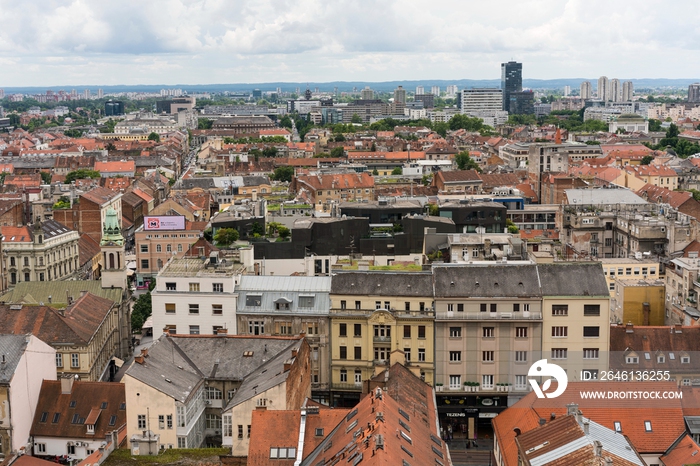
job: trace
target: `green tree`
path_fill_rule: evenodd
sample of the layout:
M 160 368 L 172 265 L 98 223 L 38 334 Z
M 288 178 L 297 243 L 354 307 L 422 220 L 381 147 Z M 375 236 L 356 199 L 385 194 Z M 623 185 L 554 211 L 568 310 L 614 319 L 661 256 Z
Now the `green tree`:
M 432 129 L 440 135 L 440 136 L 445 137 L 449 128 L 449 127 L 448 123 L 443 122 L 439 122 L 434 124 Z
M 483 122 L 480 118 L 472 117 L 462 114 L 457 114 L 450 119 L 448 123 L 450 130 L 455 131 L 453 130 L 464 129 L 468 131 L 479 131 L 484 127 Z
M 291 230 L 287 227 L 283 225 L 280 225 L 277 230 L 280 237 L 284 239 L 287 239 L 291 234 Z
M 648 165 L 653 161 L 654 157 L 650 155 L 646 155 L 648 156 L 644 156 L 641 161 L 641 165 Z
M 424 186 L 428 186 L 431 184 L 433 176 L 432 174 L 424 174 L 422 177 L 421 182 Z
M 147 140 L 148 139 L 150 141 L 160 142 L 160 137 L 157 133 L 153 132 L 151 132 L 148 136 Z
M 262 154 L 262 153 L 259 149 L 255 148 L 249 151 L 249 155 L 252 155 L 256 163 L 257 161 L 258 163 L 259 158 Z
M 262 223 L 258 222 L 254 222 L 251 226 L 251 231 L 250 229 L 251 234 L 255 237 L 255 235 L 262 236 L 264 235 L 265 231 L 264 225 Z
M 403 172 L 401 167 L 395 167 L 392 171 L 391 175 L 402 175 Z
M 652 132 L 656 132 L 661 131 L 661 121 L 656 119 L 649 119 L 649 131 Z
M 330 150 L 330 157 L 335 158 L 343 158 L 345 155 L 344 148 L 342 147 L 336 147 Z
M 362 120 L 360 116 L 356 113 L 354 113 L 351 118 L 351 123 L 356 124 L 361 124 L 362 122 Z
M 287 115 L 285 115 L 281 118 L 279 123 L 281 127 L 285 127 L 286 128 L 291 129 L 293 126 L 291 118 Z
M 272 179 L 276 181 L 291 182 L 294 175 L 294 168 L 290 166 L 281 166 L 277 167 L 271 176 Z
M 61 196 L 53 206 L 52 209 L 55 210 L 66 209 L 70 208 L 70 201 L 68 197 L 66 196 Z
M 225 247 L 229 246 L 234 242 L 238 241 L 239 237 L 239 233 L 236 229 L 232 228 L 221 228 L 215 233 L 214 238 L 216 244 Z
M 42 172 L 44 171 L 40 172 L 43 184 L 47 185 L 51 183 L 51 180 L 52 176 L 50 172 Z
M 459 153 L 455 156 L 455 161 L 459 170 L 475 170 L 479 172 L 482 171 L 478 164 L 471 158 L 468 151 L 464 151 Z
M 379 174 L 378 170 L 375 167 L 372 172 L 373 177 L 374 176 L 378 176 Z
M 80 179 L 85 179 L 89 178 L 93 179 L 97 179 L 101 177 L 100 172 L 95 170 L 85 169 L 79 169 L 68 173 L 66 176 L 64 183 L 66 184 L 70 184 L 74 181 Z
M 429 204 L 428 212 L 430 216 L 438 216 L 439 214 L 439 206 L 436 204 Z
M 515 225 L 513 221 L 509 219 L 506 220 L 506 225 L 509 233 L 514 234 L 520 233 L 519 232 L 519 228 Z
M 64 131 L 64 135 L 68 137 L 74 138 L 78 138 L 82 136 L 82 131 L 77 129 L 68 129 Z
M 337 133 L 334 138 L 335 142 L 342 142 L 346 141 L 346 139 L 342 133 Z
M 263 157 L 269 157 L 273 158 L 277 156 L 277 148 L 273 147 L 265 147 L 262 152 Z
M 214 121 L 210 119 L 206 118 L 200 118 L 202 119 L 198 119 L 197 125 L 197 129 L 202 130 L 211 129 Z
M 132 310 L 131 321 L 132 331 L 135 333 L 140 333 L 144 323 L 148 317 L 152 314 L 152 301 L 150 291 L 140 295 Z

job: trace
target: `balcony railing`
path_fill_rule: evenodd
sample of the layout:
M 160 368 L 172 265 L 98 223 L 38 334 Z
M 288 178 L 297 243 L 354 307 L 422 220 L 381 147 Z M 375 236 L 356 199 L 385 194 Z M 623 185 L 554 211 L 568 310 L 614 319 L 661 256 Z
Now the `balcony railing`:
M 343 309 L 337 308 L 333 308 L 329 310 L 330 314 L 354 316 L 368 316 L 377 311 L 386 311 L 397 317 L 408 318 L 421 318 L 432 317 L 434 314 L 432 308 L 426 308 L 422 311 L 418 310 L 411 310 L 411 311 L 392 309 L 353 309 L 349 308 Z
M 391 337 L 389 336 L 376 336 L 376 334 L 373 338 L 373 341 L 376 343 L 391 343 Z
M 335 382 L 331 384 L 331 388 L 334 390 L 357 391 L 361 391 L 362 389 L 362 383 L 343 383 Z
M 443 311 L 437 313 L 436 320 L 440 320 L 444 319 L 451 320 L 501 320 L 505 321 L 530 320 L 542 320 L 542 313 L 529 311 L 511 312 L 457 312 Z

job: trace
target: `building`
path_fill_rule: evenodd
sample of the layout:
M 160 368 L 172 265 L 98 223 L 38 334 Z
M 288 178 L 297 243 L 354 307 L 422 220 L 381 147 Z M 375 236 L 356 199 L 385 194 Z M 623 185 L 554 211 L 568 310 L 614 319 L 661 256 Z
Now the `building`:
M 611 100 L 610 95 L 610 86 L 608 78 L 605 76 L 601 76 L 598 80 L 597 95 L 597 99 L 605 102 Z
M 133 178 L 135 174 L 135 162 L 132 160 L 127 160 L 125 161 L 95 161 L 94 168 L 95 171 L 99 171 L 102 178 L 121 177 Z
M 245 262 L 252 264 L 252 248 L 236 250 L 236 254 L 225 255 L 222 251 L 214 250 L 207 256 L 172 257 L 156 277 L 156 288 L 152 291 L 153 328 L 158 332 L 167 330 L 170 334 L 217 335 L 223 328 L 233 334 L 237 333 L 236 307 L 237 293 L 235 289 L 241 274 L 246 268 Z
M 331 277 L 314 277 L 267 275 L 256 276 L 242 275 L 236 289 L 238 297 L 236 311 L 238 335 L 276 335 L 283 336 L 304 335 L 310 347 L 311 357 L 311 379 L 312 399 L 328 405 L 330 401 L 330 370 L 329 311 L 331 304 L 329 294 L 331 290 Z
M 700 102 L 700 83 L 694 83 L 689 85 L 688 90 L 688 102 L 693 103 L 695 103 Z
M 78 460 L 86 458 L 100 449 L 105 441 L 113 432 L 123 429 L 126 424 L 126 401 L 124 384 L 120 383 L 80 381 L 71 376 L 66 376 L 58 380 L 44 380 L 41 386 L 41 392 L 31 428 L 31 434 L 33 441 L 33 456 L 47 459 L 64 456 L 69 456 Z
M 435 95 L 433 94 L 416 94 L 414 98 L 416 102 L 422 102 L 424 110 L 425 109 L 431 109 L 435 107 L 434 103 Z
M 124 101 L 116 101 L 111 99 L 104 103 L 104 113 L 106 117 L 113 116 L 124 115 Z M 98 94 L 102 91 L 100 90 Z M 98 97 L 101 98 L 101 96 Z
M 609 81 L 610 95 L 610 100 L 613 102 L 618 102 L 622 101 L 622 90 L 620 82 L 618 78 L 614 78 Z
M 398 86 L 398 88 L 394 90 L 394 104 L 405 104 L 406 102 L 406 91 L 402 86 Z
M 160 436 L 160 443 L 165 448 L 195 448 L 226 445 L 233 448 L 234 454 L 247 454 L 252 412 L 258 404 L 272 410 L 298 409 L 310 394 L 308 346 L 303 338 L 279 337 L 246 337 L 221 334 L 215 336 L 161 336 L 149 349 L 142 352 L 128 368 L 123 378 L 126 394 L 128 432 L 150 430 Z
M 373 100 L 374 98 L 374 91 L 368 86 L 366 86 L 361 92 L 361 99 L 364 100 Z
M 584 100 L 591 99 L 593 94 L 592 91 L 592 86 L 590 82 L 591 81 L 583 81 L 580 86 L 580 98 Z
M 621 130 L 628 133 L 640 132 L 644 133 L 648 133 L 648 120 L 636 114 L 622 114 L 611 119 L 608 123 L 610 133 L 615 133 Z
M 508 112 L 512 114 L 535 114 L 534 92 L 530 90 L 526 90 L 524 91 L 511 91 L 508 96 L 509 102 Z
M 615 282 L 617 279 L 628 280 L 650 280 L 654 281 L 663 278 L 663 271 L 659 262 L 649 257 L 643 257 L 638 259 L 634 257 L 624 258 L 601 258 L 597 260 L 602 264 L 605 277 L 612 296 L 614 295 L 615 287 Z
M 503 103 L 503 89 L 482 88 L 480 89 L 466 89 L 461 92 L 462 101 L 461 104 L 461 113 L 469 115 L 474 115 L 480 112 L 495 112 L 502 111 Z
M 334 202 L 374 200 L 375 179 L 368 173 L 348 173 L 344 174 L 334 174 L 302 175 L 294 177 L 289 190 L 299 196 L 307 197 L 312 204 L 320 206 Z
M 663 325 L 665 321 L 665 282 L 660 279 L 631 279 L 617 278 L 614 285 L 615 289 L 611 305 L 611 316 L 612 322 L 620 324 L 629 323 L 636 325 Z
M 25 454 L 30 446 L 30 438 L 31 420 L 37 410 L 37 405 L 40 401 L 40 388 L 43 381 L 56 380 L 55 349 L 31 334 L 19 335 L 1 334 L 0 339 L 0 346 L 2 353 L 2 365 L 0 365 L 0 401 L 3 407 L 0 418 L 0 456 L 7 460 L 22 450 Z
M 53 216 L 54 220 L 64 225 L 68 228 L 79 232 L 88 234 L 97 241 L 101 241 L 102 231 L 102 227 L 105 220 L 108 209 L 111 208 L 115 210 L 118 221 L 120 225 L 122 220 L 121 193 L 112 191 L 106 188 L 100 187 L 96 187 L 93 189 L 80 195 L 77 201 L 73 203 L 72 207 L 67 209 L 57 209 L 53 211 Z
M 501 63 L 501 86 L 503 102 L 502 103 L 502 110 L 512 112 L 511 107 L 511 92 L 522 92 L 522 63 L 511 61 L 506 63 Z
M 475 194 L 480 193 L 483 182 L 477 171 L 473 170 L 461 170 L 445 171 L 441 170 L 435 173 L 432 182 L 432 186 L 436 187 L 439 193 L 449 194 L 464 193 Z
M 376 373 L 377 369 L 388 365 L 393 353 L 398 351 L 416 374 L 429 384 L 433 384 L 434 350 L 434 335 L 433 331 L 434 313 L 432 306 L 433 295 L 431 274 L 412 272 L 343 272 L 335 274 L 331 282 L 330 333 L 331 406 L 352 406 L 358 401 L 364 383 Z
M 622 86 L 622 101 L 625 102 L 631 102 L 634 95 L 634 86 L 632 81 L 625 81 Z
M 39 281 L 66 280 L 75 276 L 80 267 L 78 242 L 80 238 L 79 232 L 71 230 L 55 220 L 37 221 L 32 226 L 14 227 L 5 226 L 1 228 L 3 257 L 8 276 L 9 285 L 13 286 L 20 282 Z

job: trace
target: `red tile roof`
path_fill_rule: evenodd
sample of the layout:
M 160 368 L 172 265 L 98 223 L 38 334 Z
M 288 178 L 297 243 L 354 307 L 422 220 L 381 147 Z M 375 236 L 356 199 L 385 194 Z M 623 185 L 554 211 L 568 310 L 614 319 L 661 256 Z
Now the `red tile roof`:
M 636 192 L 637 195 L 653 203 L 665 203 L 674 208 L 678 208 L 693 197 L 690 192 L 672 191 L 668 189 L 650 184 L 646 183 L 641 189 Z
M 102 172 L 121 172 L 126 173 L 135 171 L 135 161 L 131 160 L 126 161 L 107 161 L 109 162 L 96 161 L 94 166 L 94 170 Z
M 683 466 L 693 464 L 698 464 L 700 461 L 700 446 L 692 440 L 692 439 L 687 433 L 672 449 L 660 458 L 664 466 Z
M 142 198 L 145 202 L 149 203 L 149 202 L 153 201 L 154 198 L 145 192 L 138 188 L 134 188 L 132 191 L 133 193 Z
M 349 173 L 347 174 L 335 174 L 313 175 L 297 176 L 297 182 L 309 186 L 315 190 L 344 189 L 367 188 L 374 188 L 375 184 L 374 179 L 369 173 Z
M 96 187 L 90 191 L 83 193 L 80 197 L 93 202 L 98 205 L 102 205 L 111 201 L 115 197 L 120 194 L 106 188 L 100 187 Z
M 451 171 L 439 171 L 436 176 L 440 177 L 445 182 L 459 182 L 478 181 L 482 180 L 479 174 L 476 170 L 455 170 Z
M 0 234 L 2 235 L 2 239 L 3 243 L 29 243 L 33 241 L 31 234 L 27 226 L 20 227 L 8 226 L 2 226 L 0 229 Z
M 78 244 L 79 256 L 79 261 L 81 267 L 93 259 L 96 255 L 100 254 L 101 250 L 99 243 L 92 238 L 89 234 L 84 233 L 80 235 L 80 237 Z
M 382 152 L 378 151 L 370 152 L 363 151 L 357 152 L 350 151 L 347 158 L 351 161 L 362 161 L 385 160 L 397 161 L 408 160 L 409 156 L 409 151 L 389 152 Z M 410 151 L 410 160 L 425 160 L 425 152 L 419 151 Z

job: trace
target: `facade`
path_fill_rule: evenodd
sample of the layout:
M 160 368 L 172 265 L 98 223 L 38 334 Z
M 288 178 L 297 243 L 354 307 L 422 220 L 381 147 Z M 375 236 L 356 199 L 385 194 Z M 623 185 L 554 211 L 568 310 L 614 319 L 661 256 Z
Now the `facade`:
M 432 186 L 436 187 L 439 193 L 444 193 L 453 194 L 457 193 L 474 194 L 481 193 L 483 181 L 476 170 L 461 170 L 445 171 L 439 170 L 434 176 L 432 182 Z
M 605 76 L 601 76 L 598 80 L 597 95 L 597 99 L 604 102 L 610 100 L 610 86 L 608 78 Z
M 331 277 L 307 277 L 268 275 L 254 276 L 242 275 L 236 289 L 238 296 L 236 311 L 238 335 L 275 335 L 283 336 L 304 335 L 310 347 L 311 357 L 311 387 L 314 400 L 328 404 L 330 388 L 329 318 Z
M 593 94 L 592 91 L 592 86 L 590 82 L 591 81 L 583 81 L 580 86 L 580 95 L 581 99 L 585 100 L 587 99 L 591 99 Z
M 639 259 L 631 257 L 629 258 L 603 258 L 599 259 L 603 267 L 603 271 L 612 297 L 615 293 L 615 283 L 617 279 L 626 280 L 650 280 L 655 281 L 664 277 L 660 262 L 649 257 L 643 257 Z
M 236 311 L 237 295 L 235 288 L 245 267 L 241 261 L 241 255 L 250 250 L 245 250 L 236 257 L 226 256 L 218 250 L 211 252 L 208 257 L 190 257 L 172 258 L 157 275 L 156 286 L 152 293 L 153 327 L 157 333 L 167 328 L 170 334 L 214 335 L 224 329 L 233 335 L 237 333 Z
M 615 133 L 621 130 L 629 133 L 638 132 L 649 133 L 648 120 L 636 114 L 624 114 L 612 119 L 608 124 L 610 133 Z
M 40 388 L 43 381 L 56 381 L 55 352 L 53 348 L 36 337 L 31 335 L 16 335 L 2 334 L 0 338 L 0 348 L 2 348 L 2 366 L 0 366 L 0 402 L 4 408 L 0 411 L 0 457 L 5 458 L 10 458 L 22 448 L 26 451 L 30 444 L 31 421 L 37 409 L 37 405 L 40 401 Z
M 625 81 L 622 85 L 622 101 L 625 102 L 631 102 L 634 95 L 634 89 L 633 82 L 631 81 Z
M 124 385 L 120 383 L 79 381 L 70 375 L 57 380 L 44 380 L 41 386 L 41 393 L 36 411 L 33 417 L 31 432 L 33 443 L 33 456 L 48 459 L 66 455 L 79 460 L 87 457 L 99 450 L 111 433 L 120 430 L 126 423 L 126 402 Z
M 433 331 L 434 313 L 432 306 L 432 275 L 423 273 L 343 272 L 332 277 L 331 287 L 330 334 L 331 406 L 352 406 L 358 401 L 364 382 L 374 375 L 377 369 L 387 366 L 394 351 L 402 352 L 408 364 L 429 384 L 433 384 L 434 350 L 434 335 Z
M 402 86 L 398 86 L 398 88 L 394 90 L 394 104 L 405 104 L 406 102 L 406 91 Z
M 693 103 L 695 103 L 700 102 L 700 83 L 694 83 L 689 85 L 688 90 L 688 102 Z
M 503 99 L 502 110 L 513 112 L 511 109 L 511 93 L 522 91 L 522 63 L 519 63 L 512 61 L 501 64 L 501 87 Z
M 700 279 L 697 275 L 700 271 L 700 260 L 696 257 L 683 257 L 670 260 L 665 269 L 666 275 L 665 285 L 666 295 L 665 309 L 666 325 L 674 325 L 691 326 L 700 325 L 700 310 L 698 310 L 698 298 L 700 294 Z
M 223 117 L 216 119 L 212 125 L 212 129 L 224 129 L 233 130 L 236 134 L 245 133 L 254 133 L 266 129 L 275 129 L 275 124 L 268 116 L 232 116 L 230 117 Z
M 631 323 L 635 325 L 663 325 L 665 321 L 665 282 L 660 279 L 631 279 L 617 278 L 614 282 L 615 289 L 611 305 L 611 322 L 621 324 Z
M 290 190 L 298 195 L 303 194 L 307 196 L 313 205 L 322 205 L 335 202 L 374 200 L 375 180 L 369 173 L 349 173 L 345 174 L 302 175 L 294 178 L 290 186 Z
M 503 89 L 494 89 L 484 88 L 482 89 L 466 89 L 461 92 L 462 101 L 461 111 L 463 114 L 472 115 L 481 112 L 493 112 L 502 111 L 503 103 Z
M 508 111 L 512 114 L 535 114 L 534 92 L 530 90 L 513 91 L 509 93 Z
M 80 233 L 87 233 L 97 241 L 100 241 L 102 233 L 102 226 L 105 220 L 107 211 L 110 207 L 116 211 L 119 223 L 121 226 L 122 217 L 121 198 L 122 194 L 102 187 L 97 187 L 86 193 L 81 194 L 77 203 L 76 201 L 70 209 L 58 209 L 53 211 L 53 218 L 58 222 Z
M 73 231 L 62 224 L 53 220 L 37 221 L 33 226 L 15 227 L 2 227 L 1 232 L 3 236 L 2 244 L 3 256 L 10 286 L 14 286 L 21 281 L 41 281 L 64 280 L 74 277 L 80 268 L 78 241 L 80 237 L 78 231 Z

